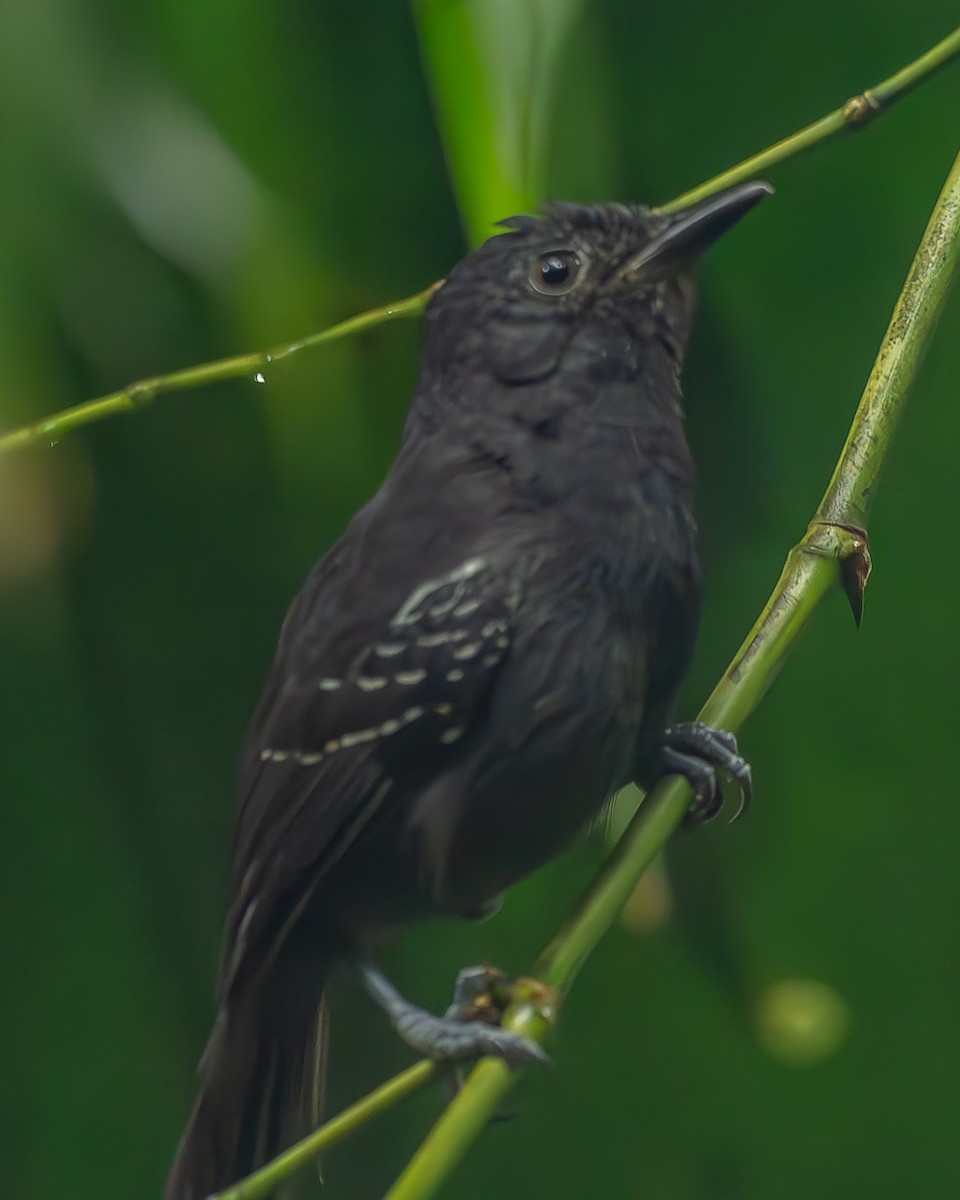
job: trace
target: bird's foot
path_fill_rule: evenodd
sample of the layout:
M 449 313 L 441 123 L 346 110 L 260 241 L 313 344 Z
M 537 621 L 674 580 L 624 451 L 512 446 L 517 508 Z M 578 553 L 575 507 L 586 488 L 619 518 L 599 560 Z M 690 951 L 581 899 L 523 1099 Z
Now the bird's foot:
M 443 1017 L 437 1016 L 415 1005 L 405 998 L 376 966 L 367 960 L 359 963 L 360 978 L 368 994 L 387 1014 L 401 1038 L 418 1053 L 432 1060 L 455 1063 L 489 1056 L 500 1057 L 512 1068 L 533 1062 L 550 1063 L 549 1057 L 537 1043 L 518 1034 L 502 1029 L 499 1023 L 512 992 L 511 982 L 500 972 L 493 968 L 482 966 L 465 968 L 457 977 L 453 1001 Z
M 724 803 L 719 775 L 725 775 L 738 786 L 740 797 L 739 805 L 731 820 L 735 819 L 749 806 L 752 789 L 751 767 L 740 754 L 735 736 L 731 732 L 713 727 L 699 721 L 692 721 L 666 728 L 658 751 L 657 776 L 678 775 L 685 777 L 695 796 L 686 814 L 685 823 L 691 825 L 710 820 L 718 814 Z

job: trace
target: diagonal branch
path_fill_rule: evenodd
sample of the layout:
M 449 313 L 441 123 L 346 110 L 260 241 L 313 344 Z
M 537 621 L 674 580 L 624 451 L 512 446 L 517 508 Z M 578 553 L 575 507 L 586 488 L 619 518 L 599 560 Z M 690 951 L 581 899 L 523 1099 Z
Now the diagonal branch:
M 245 1179 L 219 1193 L 216 1200 L 259 1200 L 270 1195 L 291 1174 L 314 1161 L 319 1154 L 380 1113 L 436 1077 L 439 1069 L 436 1064 L 427 1060 L 421 1060 L 375 1089 Z
M 327 342 L 362 331 L 395 318 L 420 315 L 438 282 L 411 297 L 365 312 L 298 340 L 263 352 L 254 352 L 203 364 L 133 383 L 123 389 L 72 407 L 0 435 L 0 454 L 34 445 L 54 445 L 73 430 L 111 416 L 134 411 L 162 394 L 191 389 L 232 378 L 252 378 L 278 362 Z M 858 129 L 960 55 L 960 27 L 926 53 L 884 81 L 848 101 L 842 107 L 708 181 L 661 206 L 660 211 L 669 212 L 763 173 L 769 168 L 844 133 Z
M 764 174 L 772 167 L 836 137 L 862 129 L 937 71 L 948 64 L 960 54 L 960 29 L 957 29 L 920 57 L 882 82 L 849 99 L 844 105 L 762 151 L 670 201 L 662 207 L 662 211 L 671 212 L 696 202 L 724 189 Z
M 76 429 L 107 417 L 137 410 L 163 394 L 203 387 L 216 382 L 236 378 L 258 379 L 258 375 L 280 362 L 324 343 L 363 331 L 392 319 L 421 315 L 430 297 L 439 285 L 438 281 L 410 297 L 359 314 L 293 342 L 258 351 L 213 361 L 142 380 L 102 397 L 82 403 L 4 434 L 0 435 L 0 453 L 21 449 L 32 444 L 56 445 L 64 436 Z

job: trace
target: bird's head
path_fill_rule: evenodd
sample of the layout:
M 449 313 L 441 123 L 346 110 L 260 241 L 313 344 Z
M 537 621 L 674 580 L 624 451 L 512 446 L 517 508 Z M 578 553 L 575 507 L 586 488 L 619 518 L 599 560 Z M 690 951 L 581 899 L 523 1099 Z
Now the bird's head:
M 688 336 L 692 306 L 688 270 L 705 249 L 773 189 L 757 181 L 735 187 L 672 214 L 660 214 L 642 206 L 549 203 L 541 216 L 516 216 L 501 223 L 507 231 L 489 239 L 454 268 L 427 308 L 424 365 L 442 370 L 456 361 L 473 360 L 508 384 L 522 384 L 544 379 L 556 370 L 574 339 L 586 333 L 602 354 L 609 335 L 632 344 L 638 352 L 647 343 L 661 344 L 679 364 Z

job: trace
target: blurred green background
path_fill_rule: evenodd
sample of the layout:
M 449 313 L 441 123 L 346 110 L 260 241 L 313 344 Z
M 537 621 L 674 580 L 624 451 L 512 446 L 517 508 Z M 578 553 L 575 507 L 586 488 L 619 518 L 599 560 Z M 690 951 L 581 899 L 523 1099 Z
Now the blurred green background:
M 222 0 L 13 0 L 0 8 L 0 422 L 6 428 L 162 371 L 284 340 L 420 289 L 463 255 L 471 231 L 537 196 L 662 201 L 842 102 L 940 40 L 957 20 L 952 2 L 816 0 L 801 5 L 474 0 L 473 4 Z M 164 399 L 139 413 L 93 426 L 60 445 L 0 460 L 0 795 L 2 799 L 3 981 L 0 990 L 0 1175 L 6 1197 L 156 1197 L 193 1096 L 193 1069 L 210 1024 L 239 743 L 290 595 L 390 463 L 416 370 L 418 327 L 409 320 L 303 355 L 266 375 Z M 530 1074 L 443 1194 L 467 1200 L 541 1195 L 680 1200 L 793 1200 L 960 1195 L 960 887 L 955 760 L 960 659 L 954 517 L 960 500 L 960 308 L 955 298 L 931 351 L 873 514 L 874 571 L 859 635 L 839 594 L 831 598 L 741 740 L 755 768 L 757 802 L 746 820 L 681 837 L 583 973 L 565 1009 L 553 1070 Z M 774 171 L 778 193 L 710 254 L 686 381 L 690 434 L 700 465 L 700 512 L 707 587 L 703 633 L 681 708 L 692 715 L 752 621 L 823 490 L 910 259 L 956 148 L 960 68 L 935 78 L 872 129 Z M 481 959 L 525 970 L 602 857 L 597 837 L 517 889 L 492 923 L 414 929 L 385 958 L 400 984 L 424 1004 L 443 1006 L 458 966 Z M 329 1200 L 380 1197 L 443 1103 L 440 1088 L 418 1095 L 327 1157 Z M 348 988 L 335 1005 L 334 1108 L 409 1061 L 376 1012 Z

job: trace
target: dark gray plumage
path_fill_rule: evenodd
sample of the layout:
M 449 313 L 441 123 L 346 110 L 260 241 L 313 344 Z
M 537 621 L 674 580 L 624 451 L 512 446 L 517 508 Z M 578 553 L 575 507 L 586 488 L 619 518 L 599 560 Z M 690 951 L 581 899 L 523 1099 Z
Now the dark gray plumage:
M 202 1090 L 168 1184 L 167 1200 L 200 1200 L 273 1155 L 303 1130 L 320 1066 L 323 988 L 336 962 L 366 957 L 385 928 L 437 914 L 476 916 L 494 907 L 501 891 L 558 853 L 621 785 L 678 772 L 692 780 L 701 816 L 718 806 L 717 768 L 735 775 L 747 790 L 750 775 L 730 736 L 695 725 L 667 728 L 668 713 L 693 647 L 700 592 L 693 514 L 694 468 L 684 435 L 679 375 L 693 300 L 684 272 L 696 255 L 770 190 L 753 183 L 669 218 L 639 207 L 550 205 L 542 217 L 518 217 L 456 267 L 427 308 L 421 371 L 398 456 L 382 487 L 312 572 L 285 621 L 270 678 L 248 734 L 234 852 L 234 897 L 227 919 L 218 1020 L 201 1067 Z M 409 1008 L 411 1041 L 440 1054 L 495 1052 L 515 1062 L 529 1056 L 522 1041 L 487 1027 L 459 1029 Z

